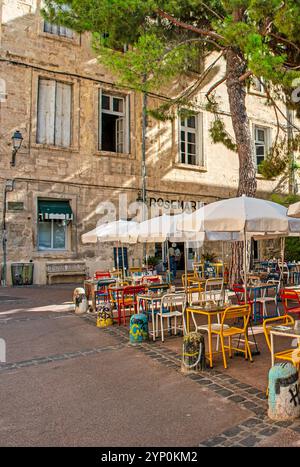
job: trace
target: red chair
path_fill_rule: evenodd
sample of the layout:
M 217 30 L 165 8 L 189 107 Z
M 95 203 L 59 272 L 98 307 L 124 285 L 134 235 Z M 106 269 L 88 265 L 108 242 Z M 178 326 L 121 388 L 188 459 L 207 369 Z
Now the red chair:
M 146 283 L 160 283 L 160 277 L 158 276 L 143 276 L 142 278 L 142 282 L 143 284 Z
M 300 297 L 298 293 L 294 290 L 290 289 L 281 289 L 279 293 L 283 306 L 285 315 L 291 314 L 295 314 L 300 315 Z M 294 306 L 289 306 L 292 305 Z
M 122 320 L 124 325 L 126 325 L 126 318 L 131 316 L 131 310 L 133 310 L 133 313 L 137 313 L 137 295 L 140 294 L 145 293 L 146 287 L 142 285 L 135 286 L 129 286 L 125 287 L 122 291 L 121 297 L 118 309 L 118 322 L 120 326 Z M 126 310 L 129 310 L 129 314 L 126 315 Z
M 94 276 L 96 280 L 98 279 L 107 278 L 111 278 L 111 273 L 109 271 L 103 272 L 105 271 L 96 271 L 94 275 Z
M 243 285 L 238 284 L 234 284 L 233 286 L 233 290 L 237 299 L 238 305 L 245 305 L 245 289 Z M 253 308 L 254 300 L 251 299 L 248 289 L 246 294 L 247 302 L 251 307 L 251 314 L 253 317 Z M 255 316 L 255 322 L 258 319 L 262 318 L 262 303 L 258 301 L 256 303 L 257 306 L 259 303 L 259 317 Z

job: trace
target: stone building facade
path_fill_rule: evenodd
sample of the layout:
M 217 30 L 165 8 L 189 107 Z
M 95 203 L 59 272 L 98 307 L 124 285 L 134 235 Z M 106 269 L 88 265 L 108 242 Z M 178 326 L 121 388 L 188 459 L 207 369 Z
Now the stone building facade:
M 34 262 L 34 283 L 43 284 L 47 282 L 51 264 L 85 263 L 91 275 L 95 270 L 112 268 L 114 259 L 113 245 L 85 244 L 81 243 L 81 235 L 92 229 L 103 216 L 135 217 L 139 209 L 138 196 L 143 184 L 142 173 L 142 96 L 130 89 L 119 88 L 110 72 L 98 63 L 91 49 L 89 34 L 78 35 L 69 30 L 45 23 L 40 14 L 41 0 L 0 0 L 0 150 L 1 170 L 0 210 L 5 223 L 0 234 L 7 237 L 7 281 L 11 283 L 10 266 L 13 262 Z M 146 182 L 148 206 L 178 212 L 183 202 L 190 202 L 191 207 L 235 195 L 238 181 L 238 156 L 220 144 L 213 144 L 209 135 L 209 128 L 214 116 L 203 109 L 204 97 L 212 81 L 206 80 L 194 98 L 199 105 L 199 111 L 193 119 L 183 121 L 179 119 L 162 123 L 149 118 L 146 142 Z M 247 95 L 247 103 L 253 131 L 254 157 L 263 157 L 276 134 L 276 121 L 274 111 L 268 106 L 262 89 L 252 88 Z M 216 92 L 227 131 L 233 135 L 225 86 L 221 85 Z M 24 139 L 14 167 L 10 166 L 12 148 L 11 137 L 15 130 L 20 130 Z M 258 175 L 258 196 L 266 197 L 279 185 L 277 180 L 265 181 Z M 129 266 L 137 266 L 141 263 L 142 247 L 128 247 Z M 149 96 L 149 107 L 158 106 L 168 94 L 165 89 Z M 187 84 L 179 80 L 170 86 L 168 92 L 174 95 Z M 224 65 L 221 61 L 214 69 L 214 74 L 222 73 Z M 198 77 L 192 73 L 187 79 L 192 80 Z M 68 280 L 67 275 L 56 280 Z M 286 122 L 280 117 L 283 127 Z

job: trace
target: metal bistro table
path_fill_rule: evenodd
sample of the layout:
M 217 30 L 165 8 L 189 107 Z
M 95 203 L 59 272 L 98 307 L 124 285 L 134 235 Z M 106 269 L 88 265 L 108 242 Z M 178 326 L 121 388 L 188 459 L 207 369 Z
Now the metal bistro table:
M 293 338 L 298 340 L 298 351 L 296 347 L 295 350 L 295 359 L 298 359 L 297 363 L 299 364 L 300 362 L 300 329 L 296 329 L 295 330 L 293 326 L 275 326 L 271 328 L 270 329 L 271 351 L 271 359 L 272 365 L 273 367 L 275 363 L 274 350 L 274 336 L 279 336 L 284 337 Z
M 213 354 L 217 352 L 212 352 L 212 335 L 211 331 L 212 327 L 212 318 L 220 315 L 220 319 L 226 308 L 230 306 L 230 307 L 235 306 L 230 304 L 224 304 L 223 306 L 211 305 L 208 309 L 203 305 L 194 305 L 186 307 L 186 316 L 187 332 L 190 333 L 190 313 L 198 314 L 206 317 L 208 326 L 208 352 L 207 357 L 209 361 L 209 364 L 212 369 L 213 365 Z

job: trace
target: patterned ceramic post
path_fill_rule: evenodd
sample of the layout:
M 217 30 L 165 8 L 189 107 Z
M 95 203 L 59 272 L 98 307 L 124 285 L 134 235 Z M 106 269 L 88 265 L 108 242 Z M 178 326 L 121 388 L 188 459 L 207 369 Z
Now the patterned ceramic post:
M 268 416 L 274 420 L 292 420 L 300 417 L 300 396 L 299 377 L 297 369 L 290 363 L 284 362 L 285 363 L 276 364 L 269 370 L 269 396 L 268 400 L 269 404 Z
M 73 300 L 75 304 L 75 313 L 78 314 L 82 314 L 87 312 L 88 308 L 88 301 L 85 292 L 84 288 L 79 287 L 74 290 L 73 296 Z
M 130 323 L 130 342 L 134 344 L 144 342 L 142 341 L 148 340 L 149 336 L 148 331 L 148 323 L 147 316 L 144 314 L 135 314 L 131 316 Z
M 200 333 L 192 332 L 183 337 L 183 350 L 181 370 L 183 373 L 197 372 L 205 369 L 205 345 L 204 336 Z

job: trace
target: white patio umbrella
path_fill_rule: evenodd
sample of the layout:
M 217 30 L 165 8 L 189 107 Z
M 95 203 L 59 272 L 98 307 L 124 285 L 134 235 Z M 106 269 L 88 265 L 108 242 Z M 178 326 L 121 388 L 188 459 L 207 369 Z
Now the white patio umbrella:
M 162 216 L 158 216 L 145 221 L 141 222 L 139 226 L 138 239 L 137 237 L 138 242 L 153 243 L 163 243 L 168 240 L 172 242 L 183 242 L 185 246 L 184 251 L 185 277 L 185 289 L 187 286 L 187 257 L 186 246 L 189 241 L 191 246 L 202 246 L 204 235 L 202 232 L 189 232 L 180 231 L 176 228 L 178 219 L 184 220 L 187 214 L 183 213 L 183 214 L 172 215 L 174 216 L 163 214 Z M 170 271 L 170 264 L 169 253 L 168 256 L 168 268 Z
M 280 237 L 295 233 L 300 231 L 300 221 L 291 218 L 287 216 L 287 208 L 271 201 L 255 198 L 251 198 L 244 196 L 219 201 L 206 205 L 193 213 L 184 219 L 178 219 L 177 224 L 177 229 L 186 231 L 197 232 L 204 232 L 206 240 L 240 241 L 244 241 L 244 256 L 243 260 L 244 266 L 245 300 L 246 302 L 247 272 L 247 250 L 246 252 L 247 239 L 255 237 L 265 238 L 270 235 Z
M 125 275 L 124 258 L 123 243 L 136 243 L 138 231 L 138 227 L 139 223 L 137 222 L 120 219 L 120 220 L 111 222 L 104 224 L 99 225 L 94 229 L 82 235 L 81 239 L 83 243 L 111 242 L 117 242 L 117 252 L 116 256 L 117 264 L 117 269 L 119 269 L 119 243 L 123 244 L 122 245 L 122 254 L 123 276 Z
M 288 209 L 288 216 L 295 218 L 300 218 L 300 202 L 296 202 L 296 203 L 290 205 Z

